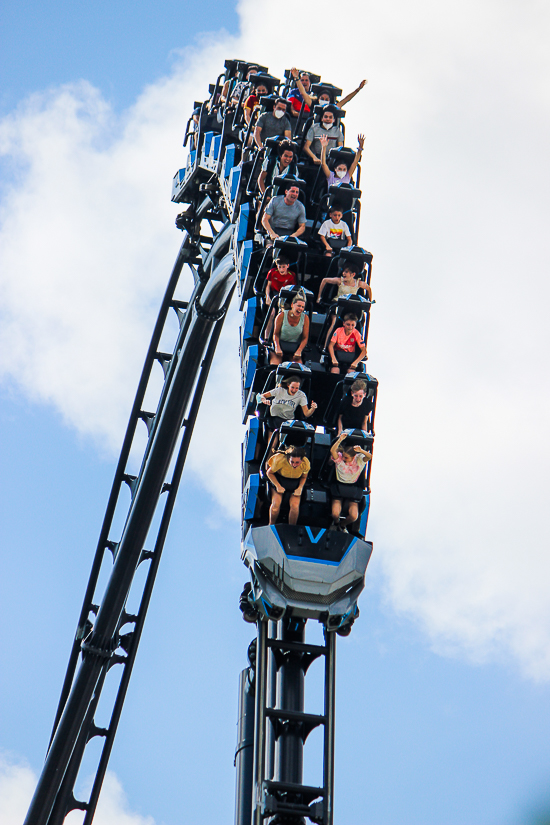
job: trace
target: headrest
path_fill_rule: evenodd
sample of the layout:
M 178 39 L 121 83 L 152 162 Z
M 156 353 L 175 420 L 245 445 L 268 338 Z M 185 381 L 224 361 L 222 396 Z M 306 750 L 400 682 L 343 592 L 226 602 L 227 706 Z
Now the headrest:
M 365 264 L 371 264 L 373 257 L 372 253 L 358 246 L 351 246 L 340 250 L 340 259 L 363 266 Z
M 378 386 L 378 380 L 369 374 L 357 371 L 347 373 L 339 383 L 342 385 L 342 397 L 348 393 L 352 384 L 357 380 L 363 381 L 367 386 L 367 395 L 371 397 L 374 393 L 374 391 Z
M 308 244 L 299 238 L 292 236 L 290 236 L 285 239 L 278 237 L 273 244 L 273 249 L 281 251 L 286 251 L 292 255 L 299 255 L 308 251 Z
M 260 65 L 254 62 L 243 61 L 238 59 L 228 59 L 223 63 L 226 70 L 226 80 L 234 76 L 239 72 L 245 76 L 248 71 L 252 68 L 257 68 L 259 72 L 268 72 L 268 67 Z
M 351 149 L 347 147 L 340 147 L 336 146 L 331 148 L 327 154 L 327 164 L 332 170 L 340 163 L 345 163 L 349 168 L 355 158 L 355 152 Z
M 327 83 L 312 83 L 311 88 L 311 92 L 318 97 L 322 94 L 328 94 L 330 97 L 332 103 L 334 103 L 335 99 L 341 96 L 342 92 L 342 89 L 338 88 L 331 84 Z
M 314 293 L 300 285 L 288 285 L 281 288 L 278 294 L 280 300 L 286 301 L 290 301 L 298 291 L 303 292 L 307 303 L 312 305 L 314 297 Z
M 282 176 L 276 176 L 273 181 L 273 185 L 281 187 L 285 190 L 290 186 L 296 186 L 302 190 L 306 185 L 306 181 L 291 175 L 284 175 Z
M 334 115 L 335 121 L 341 120 L 345 115 L 345 111 L 339 108 L 331 103 L 326 106 L 316 105 L 313 110 L 316 122 L 322 120 L 322 116 L 325 112 L 330 111 Z
M 291 420 L 281 423 L 280 432 L 292 430 L 300 430 L 304 432 L 311 433 L 315 433 L 315 427 L 312 425 L 300 420 Z
M 264 111 L 269 112 L 273 110 L 274 104 L 277 98 L 276 95 L 271 94 L 269 95 L 262 95 L 259 99 L 259 103 Z M 251 93 L 255 94 L 255 90 Z
M 278 150 L 280 144 L 283 140 L 290 143 L 291 147 L 295 154 L 297 154 L 299 150 L 298 145 L 294 142 L 289 140 L 284 136 L 276 136 L 268 138 L 264 141 L 264 145 L 271 149 Z
M 344 183 L 340 184 L 334 184 L 329 187 L 328 192 L 331 201 L 339 201 L 348 203 L 353 200 L 360 199 L 362 194 L 361 190 L 354 188 L 352 184 L 348 183 Z
M 307 423 L 300 420 L 290 420 L 281 424 L 279 429 L 280 437 L 280 448 L 295 447 L 303 447 L 315 437 L 315 427 Z
M 320 82 L 321 76 L 313 73 L 307 70 L 299 70 L 299 75 L 305 73 L 309 75 L 311 85 L 312 84 L 316 84 Z M 287 81 L 293 80 L 291 73 L 291 69 L 284 70 L 284 76 Z
M 266 85 L 268 89 L 273 89 L 273 87 L 280 85 L 280 79 L 277 78 L 267 73 L 263 72 L 259 72 L 256 74 L 251 76 L 248 82 L 256 86 L 261 84 Z
M 340 319 L 346 314 L 351 312 L 356 314 L 360 322 L 362 321 L 364 312 L 369 310 L 372 302 L 360 295 L 350 294 L 341 296 L 334 302 L 336 305 L 336 314 Z
M 341 432 L 347 436 L 343 443 L 352 444 L 365 445 L 371 447 L 374 440 L 374 437 L 363 430 L 359 429 L 346 429 Z
M 281 363 L 276 369 L 275 374 L 276 379 L 284 377 L 288 375 L 295 374 L 299 375 L 303 378 L 309 377 L 311 374 L 311 370 L 304 365 L 297 362 L 291 362 L 289 361 Z

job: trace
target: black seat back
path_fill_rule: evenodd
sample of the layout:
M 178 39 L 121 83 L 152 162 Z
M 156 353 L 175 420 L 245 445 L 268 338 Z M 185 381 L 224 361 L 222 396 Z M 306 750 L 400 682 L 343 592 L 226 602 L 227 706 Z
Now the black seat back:
M 326 407 L 323 419 L 323 423 L 325 427 L 332 429 L 336 428 L 339 408 L 342 401 L 349 392 L 352 384 L 359 378 L 367 384 L 366 394 L 368 398 L 372 399 L 373 405 L 373 416 L 374 414 L 378 385 L 377 379 L 366 373 L 354 372 L 346 375 L 336 385 Z

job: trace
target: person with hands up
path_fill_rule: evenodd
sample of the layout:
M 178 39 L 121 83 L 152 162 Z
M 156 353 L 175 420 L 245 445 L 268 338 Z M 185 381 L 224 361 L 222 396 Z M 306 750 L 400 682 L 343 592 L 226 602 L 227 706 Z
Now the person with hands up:
M 300 75 L 296 67 L 292 67 L 290 71 L 298 90 L 299 98 L 294 89 L 289 96 L 289 100 L 294 95 L 300 104 L 297 111 L 301 109 L 301 102 L 304 101 L 305 105 L 304 110 L 308 113 L 313 105 L 326 105 L 331 102 L 330 97 L 326 92 L 322 92 L 318 98 L 309 94 L 310 84 L 309 74 L 303 73 Z M 335 99 L 334 104 L 341 109 L 357 95 L 364 87 L 368 82 L 367 78 L 360 82 L 357 88 L 339 101 Z
M 358 134 L 358 147 L 354 159 L 349 167 L 342 161 L 338 163 L 332 172 L 328 166 L 326 158 L 327 154 L 327 148 L 329 144 L 329 140 L 326 135 L 322 135 L 319 139 L 321 146 L 321 166 L 326 177 L 328 187 L 332 186 L 350 183 L 353 175 L 361 158 L 364 145 L 364 135 Z
M 358 445 L 347 447 L 342 446 L 347 434 L 341 433 L 331 448 L 331 457 L 335 465 L 336 482 L 331 485 L 332 507 L 332 518 L 333 522 L 330 529 L 339 529 L 340 516 L 344 507 L 347 511 L 343 530 L 347 530 L 348 525 L 356 522 L 359 514 L 358 509 L 363 493 L 363 486 L 357 484 L 367 462 L 372 459 L 372 454 Z

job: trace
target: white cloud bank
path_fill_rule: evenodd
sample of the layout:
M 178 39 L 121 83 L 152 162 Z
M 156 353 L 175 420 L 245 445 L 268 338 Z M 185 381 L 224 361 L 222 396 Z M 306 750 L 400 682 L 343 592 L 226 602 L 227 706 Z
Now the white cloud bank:
M 370 369 L 381 379 L 371 525 L 391 604 L 420 622 L 440 650 L 461 650 L 476 658 L 513 655 L 528 676 L 550 679 L 550 568 L 545 510 L 548 487 L 548 280 L 549 11 L 541 2 L 482 2 L 347 3 L 339 16 L 343 30 L 357 32 L 348 44 L 327 34 L 327 21 L 334 20 L 333 4 L 323 3 L 294 23 L 310 37 L 258 39 L 259 32 L 280 31 L 280 8 L 270 2 L 242 2 L 243 35 L 186 54 L 172 76 L 148 88 L 124 117 L 116 117 L 95 89 L 84 83 L 33 97 L 0 124 L 0 148 L 17 170 L 1 201 L 1 296 L 0 371 L 33 399 L 52 403 L 73 427 L 117 448 L 160 297 L 179 244 L 169 197 L 171 176 L 185 158 L 179 145 L 193 98 L 201 98 L 227 56 L 249 56 L 269 65 L 276 75 L 296 61 L 349 91 L 366 75 L 370 84 L 348 107 L 348 135 L 366 131 L 367 147 L 363 171 L 362 243 L 375 252 L 374 289 L 377 300 L 371 326 Z M 201 476 L 208 489 L 235 513 L 238 506 L 238 388 L 234 332 L 227 329 L 195 439 L 205 450 L 213 398 L 221 393 L 227 401 L 227 442 L 232 451 L 213 482 Z M 190 465 L 199 476 L 206 464 L 195 446 Z
M 5 755 L 0 755 L 0 822 L 4 825 L 21 825 L 26 815 L 38 778 L 27 765 Z M 122 785 L 114 773 L 108 772 L 105 777 L 94 821 L 95 825 L 154 825 L 154 820 L 149 815 L 145 817 L 130 811 Z M 75 810 L 66 819 L 67 825 L 74 825 L 82 821 L 83 813 Z

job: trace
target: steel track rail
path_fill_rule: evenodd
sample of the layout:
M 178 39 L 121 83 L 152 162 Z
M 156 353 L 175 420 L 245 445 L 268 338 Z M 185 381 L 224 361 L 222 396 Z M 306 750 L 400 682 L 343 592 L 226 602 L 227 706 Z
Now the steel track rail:
M 85 823 L 91 823 L 112 746 L 139 641 L 194 424 L 219 335 L 235 283 L 233 257 L 227 252 L 233 228 L 226 223 L 207 249 L 199 250 L 189 235 L 185 236 L 173 269 L 149 347 L 118 464 L 70 657 L 47 758 L 24 825 L 57 825 L 74 808 L 86 810 Z M 87 743 L 96 736 L 105 738 L 89 802 L 76 801 L 73 789 Z M 121 664 L 123 670 L 108 728 L 102 730 L 94 723 L 94 715 L 107 673 L 115 664 Z M 131 476 L 126 470 L 139 419 L 145 421 L 149 435 L 138 476 Z M 145 395 L 156 359 L 162 364 L 166 376 L 155 414 L 143 410 Z M 147 560 L 151 561 L 137 616 L 126 614 L 125 606 L 138 566 Z M 120 539 L 115 542 L 109 537 L 123 482 L 129 485 L 132 497 Z M 172 356 L 158 351 L 169 311 L 173 306 L 180 318 L 180 329 Z M 173 298 L 185 263 L 193 268 L 195 286 L 188 305 Z M 94 599 L 104 556 L 108 549 L 113 554 L 113 565 L 102 600 L 95 604 Z M 154 550 L 146 552 L 144 545 L 161 496 L 167 492 Z M 170 483 L 165 483 L 183 428 L 183 435 Z M 200 207 L 205 215 L 212 202 L 207 198 Z M 132 632 L 119 635 L 124 625 L 133 625 Z M 199 251 L 203 253 L 203 262 L 196 257 Z

